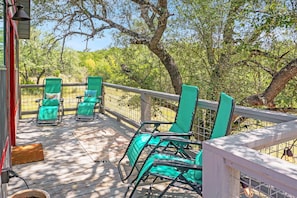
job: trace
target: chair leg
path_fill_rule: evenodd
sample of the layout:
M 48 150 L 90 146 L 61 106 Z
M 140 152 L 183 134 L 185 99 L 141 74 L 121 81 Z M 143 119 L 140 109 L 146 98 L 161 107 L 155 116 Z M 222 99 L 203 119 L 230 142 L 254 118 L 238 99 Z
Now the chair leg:
M 78 101 L 76 106 L 75 119 L 77 122 L 78 118 L 78 111 L 79 101 Z
M 138 180 L 134 186 L 134 188 L 133 188 L 131 193 L 130 193 L 129 198 L 132 198 L 141 180 L 142 179 Z M 125 193 L 124 197 L 127 197 L 129 191 L 130 191 L 130 187 L 134 184 L 130 184 L 127 189 Z
M 175 179 L 170 182 L 158 197 L 160 198 L 168 191 L 171 186 L 173 186 L 173 185 L 176 181 L 178 178 L 177 176 Z
M 62 118 L 64 114 L 64 108 L 62 105 L 60 109 L 59 107 L 58 114 L 58 123 L 62 123 Z
M 191 186 L 191 187 L 195 192 L 201 196 L 202 196 L 202 185 L 198 184 L 194 184 L 191 182 L 187 182 L 188 185 Z M 187 181 L 187 179 L 182 175 L 184 174 L 181 174 L 176 178 L 180 177 L 183 181 Z
M 124 195 L 124 197 L 127 197 L 127 195 L 130 189 L 131 185 L 132 184 L 130 184 L 127 189 Z
M 38 107 L 36 119 L 36 124 L 39 125 L 39 119 L 38 119 L 40 108 L 40 104 L 38 104 Z
M 118 162 L 117 169 L 118 167 L 119 174 L 122 182 L 126 182 L 124 181 L 127 180 L 131 175 L 135 167 L 135 166 L 132 167 L 129 173 L 124 176 L 126 177 L 124 177 L 121 167 L 122 163 L 121 163 L 127 156 L 128 151 L 133 141 L 133 140 L 137 134 L 138 134 L 140 130 L 143 125 L 142 124 L 136 132 L 131 139 L 131 142 L 130 140 L 129 144 L 126 149 L 125 152 L 122 157 Z

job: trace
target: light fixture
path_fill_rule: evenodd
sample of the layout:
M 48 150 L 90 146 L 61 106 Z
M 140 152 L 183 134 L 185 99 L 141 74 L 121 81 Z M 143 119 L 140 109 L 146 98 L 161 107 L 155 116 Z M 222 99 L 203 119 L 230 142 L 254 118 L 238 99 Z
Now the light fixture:
M 21 5 L 17 5 L 16 8 L 17 6 L 17 10 L 15 14 L 13 15 L 12 20 L 21 21 L 26 21 L 31 20 L 27 13 L 24 11 L 24 7 Z

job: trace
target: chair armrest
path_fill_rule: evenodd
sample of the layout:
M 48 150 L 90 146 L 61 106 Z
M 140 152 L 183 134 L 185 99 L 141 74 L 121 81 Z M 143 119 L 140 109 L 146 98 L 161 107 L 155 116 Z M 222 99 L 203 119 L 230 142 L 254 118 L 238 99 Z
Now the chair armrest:
M 169 166 L 174 167 L 182 171 L 183 172 L 184 172 L 190 169 L 193 170 L 202 170 L 202 166 L 194 165 L 196 164 L 191 164 L 184 162 L 176 160 L 154 160 L 153 166 L 157 166 L 160 165 L 165 166 Z
M 160 138 L 162 142 L 163 141 L 173 141 L 178 142 L 191 144 L 198 145 L 202 145 L 202 142 L 197 140 L 195 141 L 194 141 L 180 137 L 176 136 L 164 136 Z
M 153 136 L 154 137 L 161 137 L 161 140 L 165 139 L 163 140 L 168 139 L 165 137 L 173 137 L 178 136 L 176 137 L 180 137 L 182 138 L 180 139 L 185 139 L 181 137 L 187 136 L 192 136 L 193 133 L 191 132 L 183 133 L 167 132 L 158 132 L 152 133 L 154 132 L 143 131 L 145 132 L 140 132 L 138 133 L 145 134 L 149 134 Z
M 172 124 L 175 122 L 170 122 L 160 121 L 156 121 L 150 120 L 152 121 L 145 121 L 141 122 L 141 127 L 147 124 L 153 124 L 154 126 L 155 127 L 154 132 L 156 128 L 157 129 L 161 124 Z
M 35 102 L 38 103 L 43 99 L 36 99 Z
M 165 139 L 167 138 L 165 137 L 177 137 L 192 136 L 193 134 L 190 130 L 190 132 L 183 133 L 169 132 L 163 132 L 155 133 L 151 134 L 155 137 L 158 136 L 164 137 L 165 136 L 164 140 Z M 183 139 L 185 138 L 180 138 Z M 162 137 L 161 139 L 163 139 Z
M 173 124 L 173 122 L 158 121 L 154 121 L 153 120 L 149 121 L 145 121 L 141 122 L 142 125 L 147 124 L 153 124 L 157 125 L 166 124 Z

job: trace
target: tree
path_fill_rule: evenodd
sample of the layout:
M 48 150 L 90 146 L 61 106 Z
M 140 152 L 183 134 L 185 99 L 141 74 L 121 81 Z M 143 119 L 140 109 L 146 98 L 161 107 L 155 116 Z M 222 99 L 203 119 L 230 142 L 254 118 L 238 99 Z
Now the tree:
M 207 96 L 211 99 L 215 99 L 219 91 L 227 91 L 233 93 L 237 96 L 244 94 L 241 104 L 256 106 L 260 106 L 264 105 L 270 107 L 274 106 L 273 102 L 275 98 L 285 87 L 288 83 L 296 74 L 296 60 L 294 56 L 296 52 L 294 48 L 284 51 L 281 43 L 291 46 L 294 46 L 293 40 L 296 35 L 294 23 L 296 19 L 296 2 L 287 0 L 281 1 L 256 1 L 234 0 L 226 1 L 216 0 L 212 1 L 200 0 L 189 0 L 182 3 L 179 1 L 174 1 L 178 6 L 180 19 L 179 24 L 180 29 L 187 30 L 194 30 L 189 33 L 185 31 L 181 31 L 187 38 L 190 43 L 198 43 L 205 55 L 200 57 L 204 60 L 201 62 L 208 71 L 209 77 L 204 76 L 203 81 L 208 81 Z M 248 73 L 253 71 L 253 75 L 258 75 L 258 82 L 270 77 L 269 81 L 262 82 L 261 86 L 258 90 L 249 83 L 242 89 L 244 85 L 241 81 L 250 81 L 253 77 Z M 281 39 L 288 42 L 281 42 Z M 244 79 L 240 78 L 245 75 Z
M 62 73 L 66 74 L 74 74 L 79 62 L 74 52 L 66 52 L 62 62 L 60 57 L 61 45 L 58 43 L 54 42 L 54 38 L 53 35 L 42 34 L 41 32 L 33 28 L 31 28 L 30 40 L 21 40 L 20 45 L 20 70 L 21 82 L 26 84 L 34 82 L 37 84 L 39 84 L 42 77 L 49 76 L 58 76 Z
M 179 94 L 182 82 L 181 71 L 187 71 L 186 78 L 190 81 L 195 82 L 206 91 L 205 98 L 216 99 L 220 90 L 240 96 L 241 104 L 274 106 L 274 100 L 284 89 L 289 82 L 296 76 L 295 69 L 295 59 L 296 51 L 294 47 L 296 12 L 296 2 L 292 0 L 210 0 L 189 0 L 185 1 L 175 0 L 170 1 L 162 0 L 132 0 L 128 1 L 116 0 L 54 1 L 35 0 L 33 8 L 36 23 L 47 21 L 53 22 L 53 29 L 59 33 L 57 40 L 64 40 L 68 37 L 77 34 L 85 36 L 87 41 L 95 37 L 102 37 L 104 32 L 113 33 L 119 39 L 117 44 L 122 47 L 128 44 L 146 46 L 151 52 L 155 54 L 168 71 L 175 93 Z M 285 50 L 282 43 L 290 44 L 291 50 Z M 128 65 L 122 65 L 122 69 L 126 69 Z M 197 57 L 193 57 L 193 52 L 197 53 Z M 126 74 L 132 78 L 134 76 Z M 280 86 L 279 82 L 283 82 Z
M 179 94 L 181 90 L 182 79 L 179 71 L 174 59 L 166 49 L 163 43 L 162 38 L 166 30 L 168 19 L 171 15 L 168 6 L 167 0 L 150 1 L 138 0 L 125 1 L 119 0 L 115 0 L 111 1 L 107 0 L 99 0 L 93 1 L 89 0 L 79 1 L 75 0 L 63 1 L 54 1 L 34 0 L 33 13 L 34 19 L 38 24 L 41 21 L 49 21 L 53 23 L 53 29 L 58 31 L 60 35 L 60 39 L 64 41 L 70 36 L 77 34 L 85 36 L 87 40 L 102 36 L 103 31 L 112 29 L 125 35 L 126 40 L 131 44 L 144 45 L 157 56 L 166 68 L 170 76 L 172 85 L 174 87 L 175 93 Z

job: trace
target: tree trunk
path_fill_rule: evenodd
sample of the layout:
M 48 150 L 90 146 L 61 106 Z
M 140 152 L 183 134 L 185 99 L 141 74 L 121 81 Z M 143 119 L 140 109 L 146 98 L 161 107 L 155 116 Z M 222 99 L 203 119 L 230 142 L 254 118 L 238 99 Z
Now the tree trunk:
M 181 94 L 182 78 L 178 68 L 172 56 L 159 44 L 155 46 L 150 45 L 148 46 L 151 51 L 158 57 L 163 64 L 167 70 L 170 76 L 171 82 L 176 94 Z
M 45 72 L 45 69 L 43 69 L 39 75 L 37 77 L 36 84 L 39 84 L 40 82 L 41 77 L 42 77 Z

